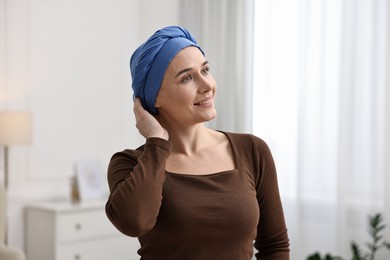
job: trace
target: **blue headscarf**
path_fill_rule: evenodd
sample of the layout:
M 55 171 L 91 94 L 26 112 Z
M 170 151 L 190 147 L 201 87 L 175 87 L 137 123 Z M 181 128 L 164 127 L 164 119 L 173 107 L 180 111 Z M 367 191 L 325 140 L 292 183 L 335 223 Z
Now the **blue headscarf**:
M 140 97 L 143 107 L 152 114 L 157 114 L 158 112 L 154 105 L 159 90 L 165 73 L 169 64 L 179 51 L 188 46 L 195 46 L 204 54 L 203 50 L 198 46 L 196 41 L 187 29 L 177 26 L 168 26 L 157 31 L 144 43 L 137 48 L 131 57 L 130 62 L 130 67 L 132 79 L 132 86 L 134 93 L 133 98 Z

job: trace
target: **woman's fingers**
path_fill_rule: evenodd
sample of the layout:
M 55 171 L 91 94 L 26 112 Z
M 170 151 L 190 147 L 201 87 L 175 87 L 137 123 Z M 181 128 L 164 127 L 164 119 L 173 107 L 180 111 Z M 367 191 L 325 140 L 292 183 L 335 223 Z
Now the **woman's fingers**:
M 156 137 L 164 138 L 164 139 L 168 140 L 168 134 L 167 132 L 161 125 L 154 116 L 144 109 L 138 97 L 134 101 L 134 106 L 133 110 L 135 115 L 136 121 L 136 126 L 139 131 L 145 138 Z

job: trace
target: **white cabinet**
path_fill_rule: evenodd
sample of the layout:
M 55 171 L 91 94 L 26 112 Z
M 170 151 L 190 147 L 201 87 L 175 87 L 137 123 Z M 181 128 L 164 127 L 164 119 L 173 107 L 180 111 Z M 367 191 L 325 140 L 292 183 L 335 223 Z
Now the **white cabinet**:
M 135 260 L 141 258 L 136 254 L 139 247 L 138 239 L 126 236 L 117 231 L 107 218 L 104 209 L 105 201 L 95 201 L 73 205 L 67 202 L 52 202 L 29 205 L 26 210 L 26 234 L 27 260 L 107 260 L 111 259 L 120 260 Z

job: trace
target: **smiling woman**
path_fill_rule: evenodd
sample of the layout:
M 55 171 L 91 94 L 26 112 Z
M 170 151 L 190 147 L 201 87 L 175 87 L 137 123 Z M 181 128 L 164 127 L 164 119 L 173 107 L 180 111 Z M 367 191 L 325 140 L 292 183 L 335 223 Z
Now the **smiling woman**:
M 134 99 L 134 113 L 138 130 L 146 139 L 145 144 L 137 149 L 128 149 L 117 153 L 112 156 L 108 170 L 108 180 L 110 188 L 110 195 L 106 205 L 107 216 L 120 231 L 129 236 L 138 237 L 141 247 L 138 254 L 144 259 L 251 259 L 253 255 L 253 245 L 258 251 L 255 256 L 259 259 L 289 260 L 289 242 L 279 193 L 275 167 L 270 150 L 264 141 L 254 135 L 217 131 L 207 127 L 203 124 L 217 117 L 214 102 L 216 91 L 216 83 L 210 71 L 210 66 L 202 50 L 187 29 L 177 26 L 169 26 L 159 30 L 137 49 L 132 56 L 130 64 L 133 81 Z

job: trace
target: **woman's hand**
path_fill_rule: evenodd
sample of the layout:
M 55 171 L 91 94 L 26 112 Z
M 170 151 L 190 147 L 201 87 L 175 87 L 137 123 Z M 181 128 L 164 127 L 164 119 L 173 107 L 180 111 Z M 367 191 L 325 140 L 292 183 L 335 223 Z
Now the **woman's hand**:
M 161 125 L 154 116 L 144 109 L 139 98 L 134 99 L 134 106 L 133 110 L 135 115 L 136 121 L 136 126 L 140 133 L 142 135 L 146 138 L 155 137 L 162 138 L 166 140 L 168 140 L 169 136 L 167 130 L 162 127 Z

